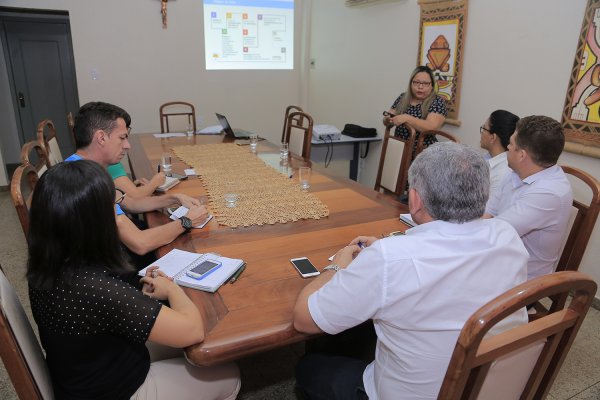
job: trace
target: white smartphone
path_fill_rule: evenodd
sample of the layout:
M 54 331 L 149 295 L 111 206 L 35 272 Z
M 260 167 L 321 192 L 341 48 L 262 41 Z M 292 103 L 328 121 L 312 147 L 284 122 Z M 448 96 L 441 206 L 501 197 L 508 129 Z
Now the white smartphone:
M 303 278 L 319 275 L 320 273 L 313 264 L 309 261 L 307 257 L 299 257 L 301 258 L 296 258 L 289 260 Z
M 221 262 L 214 260 L 205 260 L 203 262 L 187 271 L 186 270 L 186 275 L 194 279 L 200 280 L 204 278 L 209 275 L 216 270 L 222 265 Z

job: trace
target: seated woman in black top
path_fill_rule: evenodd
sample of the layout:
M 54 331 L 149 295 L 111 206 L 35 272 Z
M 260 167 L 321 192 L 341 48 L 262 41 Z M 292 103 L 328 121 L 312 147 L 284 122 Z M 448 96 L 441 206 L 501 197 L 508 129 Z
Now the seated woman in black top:
M 56 399 L 156 399 L 160 398 L 235 399 L 240 386 L 238 368 L 233 364 L 211 368 L 198 368 L 187 365 L 180 348 L 203 341 L 204 335 L 203 322 L 197 308 L 178 285 L 157 271 L 141 279 L 144 285 L 141 292 L 122 280 L 121 276 L 132 271 L 120 244 L 115 219 L 115 203 L 119 201 L 112 180 L 104 168 L 92 161 L 83 160 L 55 165 L 41 177 L 34 191 L 31 208 L 29 236 L 29 255 L 27 275 L 32 310 L 46 355 Z M 147 340 L 179 349 L 169 349 L 165 360 L 153 360 L 145 344 Z M 168 300 L 170 307 L 163 305 L 158 300 Z
M 396 127 L 394 135 L 408 140 L 410 130 L 416 131 L 416 140 L 418 140 L 420 132 L 440 129 L 445 121 L 447 113 L 446 105 L 444 99 L 437 95 L 437 84 L 431 69 L 426 66 L 418 66 L 411 74 L 409 82 L 408 89 L 395 100 L 383 121 L 385 126 L 395 125 Z M 429 145 L 436 141 L 435 137 L 429 137 L 425 139 L 425 145 Z

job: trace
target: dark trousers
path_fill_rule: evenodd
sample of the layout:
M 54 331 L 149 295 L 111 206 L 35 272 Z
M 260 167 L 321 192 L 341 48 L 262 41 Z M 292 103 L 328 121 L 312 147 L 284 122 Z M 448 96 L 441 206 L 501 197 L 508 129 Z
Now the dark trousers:
M 376 342 L 377 338 L 372 321 L 370 320 L 362 324 L 335 335 L 326 335 L 311 340 L 306 343 L 306 354 L 298 363 L 296 370 L 296 386 L 298 393 L 306 399 L 357 400 L 369 399 L 364 389 L 363 376 L 365 368 L 374 359 Z
M 354 358 L 312 353 L 304 356 L 300 359 L 296 368 L 296 388 L 299 394 L 306 400 L 366 400 L 368 397 L 365 391 L 363 380 L 363 373 L 368 364 L 367 362 Z

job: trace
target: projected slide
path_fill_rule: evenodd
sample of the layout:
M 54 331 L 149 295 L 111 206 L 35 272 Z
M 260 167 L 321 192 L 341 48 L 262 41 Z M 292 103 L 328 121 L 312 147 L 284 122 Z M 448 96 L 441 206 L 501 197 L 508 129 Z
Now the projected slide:
M 204 0 L 205 57 L 207 70 L 246 69 L 293 69 L 294 0 Z

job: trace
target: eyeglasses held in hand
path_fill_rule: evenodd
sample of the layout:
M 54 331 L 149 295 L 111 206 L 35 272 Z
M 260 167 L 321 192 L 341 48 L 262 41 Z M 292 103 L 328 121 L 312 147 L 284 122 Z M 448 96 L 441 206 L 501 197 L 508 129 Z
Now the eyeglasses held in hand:
M 389 117 L 391 118 L 396 116 L 396 115 L 391 113 L 387 111 L 383 111 L 383 116 Z

